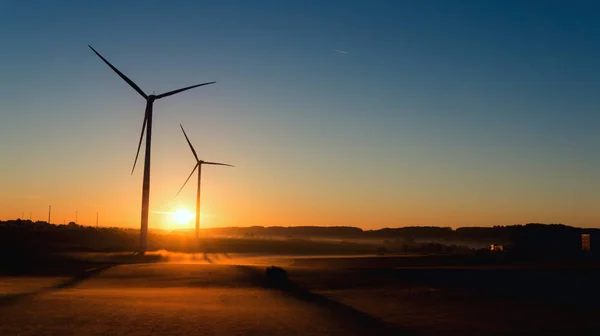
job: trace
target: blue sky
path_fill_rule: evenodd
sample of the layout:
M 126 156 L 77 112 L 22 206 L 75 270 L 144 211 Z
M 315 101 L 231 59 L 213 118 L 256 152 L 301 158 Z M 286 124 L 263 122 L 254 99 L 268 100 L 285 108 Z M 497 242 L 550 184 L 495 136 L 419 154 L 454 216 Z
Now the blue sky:
M 582 226 L 598 226 L 598 160 L 600 90 L 600 5 L 592 1 L 328 1 L 179 1 L 31 2 L 3 1 L 0 5 L 0 35 L 3 45 L 0 55 L 0 146 L 1 217 L 10 219 L 29 209 L 42 214 L 48 203 L 68 214 L 79 207 L 92 218 L 99 207 L 113 225 L 138 225 L 141 175 L 129 176 L 145 102 L 86 48 L 89 43 L 147 92 L 160 92 L 215 79 L 218 84 L 177 95 L 156 103 L 153 151 L 153 185 L 151 207 L 158 212 L 193 206 L 193 187 L 177 200 L 172 197 L 194 164 L 177 126 L 184 123 L 202 158 L 236 164 L 235 171 L 207 171 L 203 201 L 215 225 L 355 225 L 367 228 L 410 225 L 494 225 L 533 222 L 560 222 Z

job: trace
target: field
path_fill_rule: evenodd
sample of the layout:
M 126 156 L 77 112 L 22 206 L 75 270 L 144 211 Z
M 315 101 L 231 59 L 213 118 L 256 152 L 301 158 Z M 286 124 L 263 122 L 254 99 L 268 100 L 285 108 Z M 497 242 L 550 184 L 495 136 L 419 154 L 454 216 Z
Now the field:
M 344 335 L 458 335 L 555 334 L 595 334 L 599 329 L 596 320 L 599 315 L 597 283 L 599 279 L 595 265 L 555 265 L 487 266 L 433 265 L 441 263 L 438 257 L 400 256 L 377 257 L 369 256 L 284 256 L 227 254 L 195 255 L 163 252 L 149 255 L 143 261 L 124 254 L 78 254 L 77 258 L 88 261 L 87 269 L 74 274 L 47 274 L 43 276 L 4 276 L 0 278 L 0 335 L 7 335 Z M 288 281 L 270 282 L 264 271 L 268 265 L 278 265 L 287 271 Z

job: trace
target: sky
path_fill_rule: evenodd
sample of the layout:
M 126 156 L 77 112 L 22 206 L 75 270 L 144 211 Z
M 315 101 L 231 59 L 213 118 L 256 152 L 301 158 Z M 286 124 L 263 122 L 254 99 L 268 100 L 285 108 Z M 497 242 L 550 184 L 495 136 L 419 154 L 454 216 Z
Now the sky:
M 182 208 L 195 212 L 195 182 L 175 195 L 196 163 L 178 126 L 182 122 L 201 159 L 233 164 L 236 168 L 207 166 L 202 171 L 202 227 L 242 226 L 347 225 L 370 229 L 419 225 L 450 226 L 489 226 L 537 222 L 589 227 L 600 226 L 600 152 L 600 93 L 600 3 L 593 1 L 168 1 L 36 1 L 29 2 L 0 0 L 0 220 L 22 217 L 46 221 L 50 204 L 53 224 L 77 220 L 81 224 L 94 226 L 97 212 L 100 226 L 140 227 L 142 160 L 130 176 L 146 102 L 87 48 L 91 45 L 150 95 L 208 81 L 218 82 L 157 101 L 154 106 L 149 229 L 178 228 L 170 213 Z

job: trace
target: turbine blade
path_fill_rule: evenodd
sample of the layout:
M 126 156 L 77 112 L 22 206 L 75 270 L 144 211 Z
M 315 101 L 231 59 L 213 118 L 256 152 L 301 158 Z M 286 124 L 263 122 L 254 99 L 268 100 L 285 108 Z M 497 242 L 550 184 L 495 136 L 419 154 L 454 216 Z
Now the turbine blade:
M 179 93 L 190 89 L 206 85 L 208 85 L 216 83 L 214 80 L 213 82 L 209 82 L 195 85 L 179 89 L 164 93 L 156 96 L 156 99 L 164 98 L 165 97 Z
M 141 133 L 136 154 L 136 155 L 131 173 L 132 176 L 136 166 L 136 165 L 140 150 L 146 127 L 147 121 L 147 115 L 145 115 L 144 119 Z
M 131 80 L 121 72 L 115 67 L 107 60 L 92 47 L 88 45 L 94 53 L 98 56 L 114 71 L 124 80 L 135 90 L 142 96 L 146 99 L 147 99 L 147 95 L 143 92 L 139 86 L 138 86 Z
M 195 150 L 190 141 L 182 125 L 180 123 L 180 126 L 187 141 L 193 154 L 197 161 L 200 161 Z
M 202 164 L 215 165 L 227 166 L 232 167 L 236 167 L 234 166 L 229 164 L 214 162 L 209 162 L 203 161 Z
M 188 177 L 181 188 L 180 189 L 176 195 L 177 196 L 183 189 L 187 183 L 198 167 L 199 165 L 199 163 L 197 163 Z

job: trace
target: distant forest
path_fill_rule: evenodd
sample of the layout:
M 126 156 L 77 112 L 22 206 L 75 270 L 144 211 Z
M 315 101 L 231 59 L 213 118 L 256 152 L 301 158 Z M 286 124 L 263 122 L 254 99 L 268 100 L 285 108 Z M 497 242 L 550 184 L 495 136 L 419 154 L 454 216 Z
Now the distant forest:
M 580 234 L 585 233 L 596 235 L 600 234 L 600 229 L 577 228 L 561 224 L 551 224 L 531 223 L 524 225 L 517 225 L 486 227 L 462 227 L 455 229 L 448 227 L 422 226 L 411 226 L 395 228 L 386 228 L 375 230 L 365 230 L 356 227 L 342 226 L 332 226 L 328 227 L 308 226 L 280 227 L 281 226 L 265 227 L 260 226 L 242 227 L 208 228 L 202 230 L 207 234 L 225 236 L 285 237 L 313 237 L 347 239 L 394 239 L 399 238 L 412 240 L 471 241 L 489 243 L 509 243 L 520 236 L 532 234 L 550 235 L 557 234 L 575 235 L 579 237 Z
M 517 225 L 486 227 L 465 227 L 454 229 L 447 227 L 413 227 L 387 228 L 376 230 L 364 230 L 354 227 L 335 226 L 331 227 L 302 226 L 290 227 L 235 227 L 202 229 L 202 235 L 208 247 L 221 252 L 260 253 L 334 253 L 415 252 L 460 252 L 478 250 L 472 246 L 477 245 L 484 249 L 489 244 L 502 244 L 509 250 L 525 254 L 562 255 L 581 252 L 581 233 L 589 233 L 592 238 L 592 251 L 600 251 L 600 244 L 595 243 L 600 239 L 600 229 L 577 228 L 560 224 L 547 224 L 532 223 L 524 225 Z M 139 243 L 138 230 L 118 228 L 97 228 L 70 223 L 66 225 L 55 225 L 40 221 L 18 220 L 0 221 L 0 250 L 13 249 L 32 251 L 128 251 L 135 250 Z M 150 250 L 165 249 L 175 251 L 188 251 L 194 244 L 192 230 L 178 230 L 170 232 L 151 229 L 149 237 L 149 246 Z M 264 241 L 259 244 L 254 242 L 259 239 Z
M 487 227 L 468 227 L 455 229 L 438 227 L 409 227 L 368 230 L 352 227 L 247 227 L 203 229 L 200 243 L 195 240 L 193 231 L 187 230 L 173 231 L 150 230 L 148 237 L 148 251 L 162 251 L 148 257 L 159 258 L 163 251 L 174 252 L 190 252 L 201 258 L 227 258 L 231 254 L 286 255 L 369 255 L 373 256 L 402 255 L 403 265 L 488 265 L 497 264 L 558 263 L 569 265 L 600 261 L 600 229 L 584 229 L 561 225 L 528 224 L 522 225 Z M 137 262 L 129 260 L 139 248 L 139 230 L 120 228 L 98 228 L 70 223 L 66 225 L 56 225 L 19 219 L 0 222 L 0 274 L 69 274 L 98 266 L 106 262 Z M 582 252 L 581 233 L 591 233 L 591 252 Z M 500 244 L 504 247 L 503 251 L 490 251 L 488 244 Z M 102 262 L 94 258 L 108 258 Z
M 265 227 L 261 226 L 241 227 L 201 228 L 202 234 L 206 236 L 247 237 L 264 238 L 269 237 L 306 238 L 355 239 L 375 239 L 380 240 L 400 238 L 418 240 L 471 241 L 490 243 L 509 243 L 519 236 L 526 234 L 537 234 L 546 235 L 555 234 L 578 235 L 585 233 L 596 235 L 600 235 L 600 228 L 579 228 L 561 224 L 528 223 L 530 224 L 486 227 L 462 227 L 455 229 L 448 227 L 424 226 L 410 226 L 394 228 L 384 228 L 376 230 L 364 230 L 358 227 L 344 226 L 294 226 L 290 227 L 276 226 Z M 13 229 L 42 230 L 65 229 L 95 229 L 94 227 L 79 225 L 73 222 L 65 225 L 49 224 L 44 221 L 17 220 L 0 221 L 0 230 Z M 182 229 L 170 231 L 156 230 L 154 231 L 175 234 L 192 234 L 194 229 Z M 137 231 L 137 229 L 121 228 L 102 228 L 101 229 L 105 230 Z

